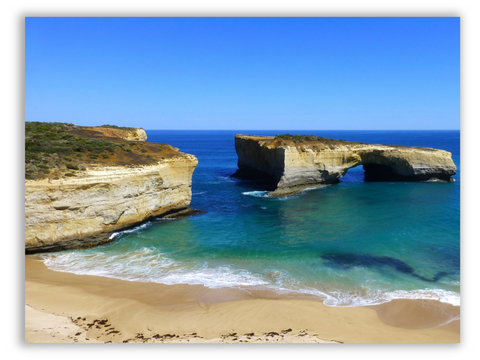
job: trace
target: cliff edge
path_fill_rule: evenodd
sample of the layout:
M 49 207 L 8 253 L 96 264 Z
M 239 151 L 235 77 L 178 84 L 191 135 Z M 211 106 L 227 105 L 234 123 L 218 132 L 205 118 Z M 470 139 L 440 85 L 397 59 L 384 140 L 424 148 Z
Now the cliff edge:
M 121 128 L 103 127 L 84 127 L 59 123 L 25 123 L 25 252 L 30 253 L 88 247 L 112 241 L 114 232 L 133 226 L 153 217 L 188 211 L 191 197 L 192 174 L 198 162 L 195 156 L 183 153 L 170 145 L 145 142 L 146 136 L 144 129 Z
M 82 126 L 81 129 L 84 132 L 90 132 L 92 135 L 109 137 L 118 138 L 129 141 L 147 141 L 147 136 L 145 130 L 142 128 L 138 128 L 120 127 L 112 125 L 104 125 L 97 127 L 90 127 Z
M 296 192 L 302 189 L 337 183 L 350 168 L 363 165 L 366 180 L 375 181 L 452 181 L 451 176 L 456 173 L 456 167 L 449 152 L 442 150 L 427 148 L 392 145 L 378 145 L 336 140 L 308 135 L 253 136 L 236 134 L 235 139 L 235 146 L 238 157 L 238 170 L 233 176 L 250 179 L 260 179 L 271 183 L 275 188 L 270 195 L 283 195 Z

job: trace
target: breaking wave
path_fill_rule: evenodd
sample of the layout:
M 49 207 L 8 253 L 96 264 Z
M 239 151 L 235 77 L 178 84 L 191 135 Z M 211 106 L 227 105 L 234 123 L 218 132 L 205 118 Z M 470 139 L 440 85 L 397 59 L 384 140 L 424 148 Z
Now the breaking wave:
M 347 307 L 376 305 L 398 299 L 427 299 L 436 300 L 456 306 L 460 306 L 460 294 L 440 289 L 425 289 L 408 291 L 398 290 L 389 292 L 377 291 L 363 288 L 355 291 L 350 290 L 320 289 L 305 285 L 283 271 L 272 269 L 266 269 L 260 273 L 253 273 L 244 269 L 236 269 L 230 266 L 214 266 L 204 263 L 194 265 L 184 262 L 174 260 L 152 248 L 145 247 L 133 252 L 118 254 L 99 252 L 94 253 L 68 252 L 42 255 L 45 265 L 52 270 L 84 275 L 100 276 L 130 281 L 161 283 L 169 285 L 178 284 L 201 285 L 211 288 L 236 287 L 275 291 L 279 293 L 292 295 L 299 294 L 314 296 L 323 300 L 325 305 L 335 307 Z

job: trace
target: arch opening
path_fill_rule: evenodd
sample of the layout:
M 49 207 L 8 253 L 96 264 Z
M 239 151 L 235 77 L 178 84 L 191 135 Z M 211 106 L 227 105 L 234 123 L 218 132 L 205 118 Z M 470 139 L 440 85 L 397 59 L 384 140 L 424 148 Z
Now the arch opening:
M 361 166 L 363 164 L 359 163 L 347 169 L 344 174 L 339 180 L 340 182 L 345 183 L 355 183 L 364 182 L 365 180 L 365 172 Z
M 358 163 L 358 164 L 348 169 L 339 181 L 347 183 L 360 182 L 374 182 L 397 181 L 418 181 L 419 179 L 412 176 L 407 176 L 399 174 L 394 172 L 393 168 L 387 165 L 383 164 L 374 164 L 370 163 L 368 164 Z
M 407 176 L 401 175 L 394 172 L 390 166 L 382 164 L 364 164 L 363 167 L 365 174 L 365 181 L 369 182 L 378 181 L 409 181 L 414 180 Z

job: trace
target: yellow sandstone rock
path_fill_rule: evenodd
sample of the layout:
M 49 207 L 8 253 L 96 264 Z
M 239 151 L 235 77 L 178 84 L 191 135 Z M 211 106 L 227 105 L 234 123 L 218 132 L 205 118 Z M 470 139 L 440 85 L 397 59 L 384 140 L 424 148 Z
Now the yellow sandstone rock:
M 142 128 L 120 128 L 98 127 L 82 127 L 83 130 L 89 130 L 101 133 L 105 136 L 112 137 L 120 138 L 124 140 L 131 141 L 147 141 L 147 136 L 145 130 Z
M 259 178 L 270 182 L 276 186 L 271 195 L 283 195 L 314 187 L 335 183 L 346 174 L 347 170 L 363 164 L 366 178 L 370 180 L 409 181 L 451 181 L 451 176 L 456 173 L 456 167 L 448 151 L 427 148 L 386 145 L 378 145 L 339 141 L 308 140 L 297 142 L 276 137 L 262 136 L 236 135 L 235 142 L 239 169 L 235 175 L 239 177 L 250 178 Z
M 25 252 L 31 253 L 93 246 L 114 240 L 114 232 L 137 225 L 150 218 L 175 213 L 190 211 L 192 175 L 198 161 L 195 156 L 182 153 L 170 146 L 151 143 L 142 143 L 145 154 L 153 154 L 141 159 L 142 152 L 125 152 L 117 148 L 107 161 L 102 159 L 90 162 L 84 170 L 76 171 L 73 177 L 57 177 L 49 176 L 45 178 L 25 181 Z M 77 132 L 83 136 L 121 139 L 131 141 L 143 141 L 147 138 L 144 129 L 124 129 L 100 127 L 81 127 Z
M 185 156 L 164 160 L 155 165 L 132 167 L 109 167 L 87 170 L 84 177 L 54 180 L 25 180 L 25 247 L 27 252 L 33 252 L 90 246 L 108 242 L 112 232 L 140 223 L 148 218 L 187 208 L 191 201 L 191 181 L 193 172 L 197 164 L 197 160 L 194 156 L 185 154 Z

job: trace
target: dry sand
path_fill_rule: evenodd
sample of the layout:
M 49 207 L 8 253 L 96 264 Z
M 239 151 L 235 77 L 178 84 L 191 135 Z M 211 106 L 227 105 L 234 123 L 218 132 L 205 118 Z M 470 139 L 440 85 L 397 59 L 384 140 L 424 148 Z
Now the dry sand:
M 52 271 L 33 257 L 25 257 L 25 343 L 97 342 L 130 343 L 134 342 L 221 343 L 225 342 L 246 343 L 417 343 L 460 343 L 460 330 L 459 319 L 446 324 L 449 320 L 460 316 L 460 308 L 434 301 L 399 300 L 377 306 L 348 308 L 329 307 L 314 298 L 280 298 L 277 294 L 261 291 L 250 292 L 238 289 L 211 289 L 198 285 L 169 285 L 133 282 L 94 276 L 77 275 Z

